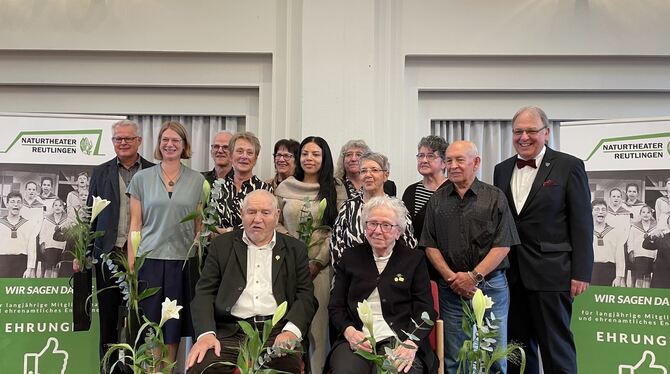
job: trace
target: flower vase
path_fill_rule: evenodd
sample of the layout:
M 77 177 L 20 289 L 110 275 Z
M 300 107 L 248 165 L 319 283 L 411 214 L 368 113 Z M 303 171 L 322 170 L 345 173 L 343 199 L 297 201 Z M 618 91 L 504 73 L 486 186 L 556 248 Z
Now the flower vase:
M 87 331 L 90 329 L 91 321 L 91 309 L 92 301 L 90 297 L 92 293 L 91 282 L 92 275 L 90 271 L 85 270 L 74 273 L 71 278 L 71 285 L 73 289 L 73 303 L 72 303 L 74 331 Z

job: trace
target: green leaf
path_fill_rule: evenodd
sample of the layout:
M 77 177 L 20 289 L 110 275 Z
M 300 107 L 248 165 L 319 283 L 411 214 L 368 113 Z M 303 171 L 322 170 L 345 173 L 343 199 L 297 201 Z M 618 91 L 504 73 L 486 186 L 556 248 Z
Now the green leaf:
M 152 287 L 154 288 L 149 288 L 144 290 L 141 294 L 138 295 L 137 300 L 139 301 L 144 300 L 144 299 L 154 295 L 159 291 L 160 291 L 160 287 Z
M 247 337 L 256 336 L 258 336 L 258 332 L 251 326 L 251 324 L 246 321 L 238 321 L 238 323 L 244 332 Z
M 201 216 L 201 209 L 196 209 L 196 210 L 190 213 L 183 218 L 182 219 L 179 223 L 183 223 L 194 220 L 199 217 Z
M 277 308 L 273 316 L 272 321 L 272 327 L 273 327 L 282 319 L 285 314 L 287 310 L 287 301 L 283 301 Z
M 375 361 L 380 356 L 373 354 L 373 353 L 358 349 L 357 349 L 355 353 L 367 360 L 371 361 Z

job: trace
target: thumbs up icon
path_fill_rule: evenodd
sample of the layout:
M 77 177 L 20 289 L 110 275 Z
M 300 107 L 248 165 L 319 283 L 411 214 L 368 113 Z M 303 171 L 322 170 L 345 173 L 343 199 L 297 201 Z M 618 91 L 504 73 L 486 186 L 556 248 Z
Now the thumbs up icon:
M 655 363 L 656 359 L 655 354 L 651 351 L 644 351 L 641 359 L 634 365 L 627 365 L 623 364 L 619 365 L 618 372 L 620 374 L 667 374 L 667 368 L 661 365 L 658 365 Z
M 50 337 L 41 351 L 37 353 L 28 353 L 24 354 L 24 369 L 23 374 L 48 374 L 57 373 L 64 374 L 67 367 L 68 354 L 65 350 L 58 350 L 59 342 L 55 337 Z

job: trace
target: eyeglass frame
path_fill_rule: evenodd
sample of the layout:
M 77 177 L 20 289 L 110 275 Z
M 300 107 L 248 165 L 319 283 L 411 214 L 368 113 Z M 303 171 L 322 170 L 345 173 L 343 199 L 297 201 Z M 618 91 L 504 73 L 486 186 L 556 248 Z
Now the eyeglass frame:
M 211 144 L 210 146 L 210 150 L 217 152 L 217 151 L 222 150 L 225 152 L 228 152 L 229 150 L 229 146 L 228 144 L 222 145 L 215 144 Z
M 425 158 L 427 160 L 430 162 L 431 162 L 439 158 L 441 158 L 439 154 L 438 155 L 435 151 L 431 153 L 419 153 L 415 155 L 415 156 L 418 162 L 419 161 Z
M 371 169 L 363 168 L 365 169 L 360 169 L 359 173 L 362 175 L 364 175 L 368 173 L 372 174 L 376 174 L 381 172 L 385 172 L 389 170 L 383 169 L 377 169 L 375 168 Z
M 113 143 L 118 144 L 123 144 L 125 141 L 125 144 L 131 144 L 135 142 L 138 138 L 141 138 L 139 136 L 135 136 L 133 137 L 113 137 L 111 138 Z
M 288 161 L 295 158 L 295 155 L 291 153 L 272 153 L 273 159 L 278 159 L 282 158 L 287 161 Z
M 538 134 L 542 131 L 549 128 L 546 126 L 542 126 L 541 128 L 537 129 L 512 129 L 513 136 L 523 136 L 524 133 L 528 135 L 529 136 L 534 136 Z
M 399 225 L 390 224 L 385 222 L 377 222 L 365 221 L 365 226 L 366 230 L 370 231 L 371 233 L 376 231 L 378 227 L 382 233 L 386 233 L 386 234 L 390 233 L 393 229 L 395 227 L 399 227 Z M 374 225 L 374 228 L 370 229 L 370 225 Z M 385 230 L 384 227 L 389 227 L 389 228 Z M 386 226 L 383 225 L 388 225 Z

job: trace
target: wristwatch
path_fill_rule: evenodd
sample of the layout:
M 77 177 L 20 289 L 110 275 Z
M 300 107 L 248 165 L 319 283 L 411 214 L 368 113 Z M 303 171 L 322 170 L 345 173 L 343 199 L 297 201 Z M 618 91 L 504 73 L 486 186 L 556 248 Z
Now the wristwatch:
M 476 285 L 478 285 L 482 282 L 484 281 L 484 275 L 483 275 L 475 270 L 473 269 L 470 273 L 473 280 L 475 281 Z

